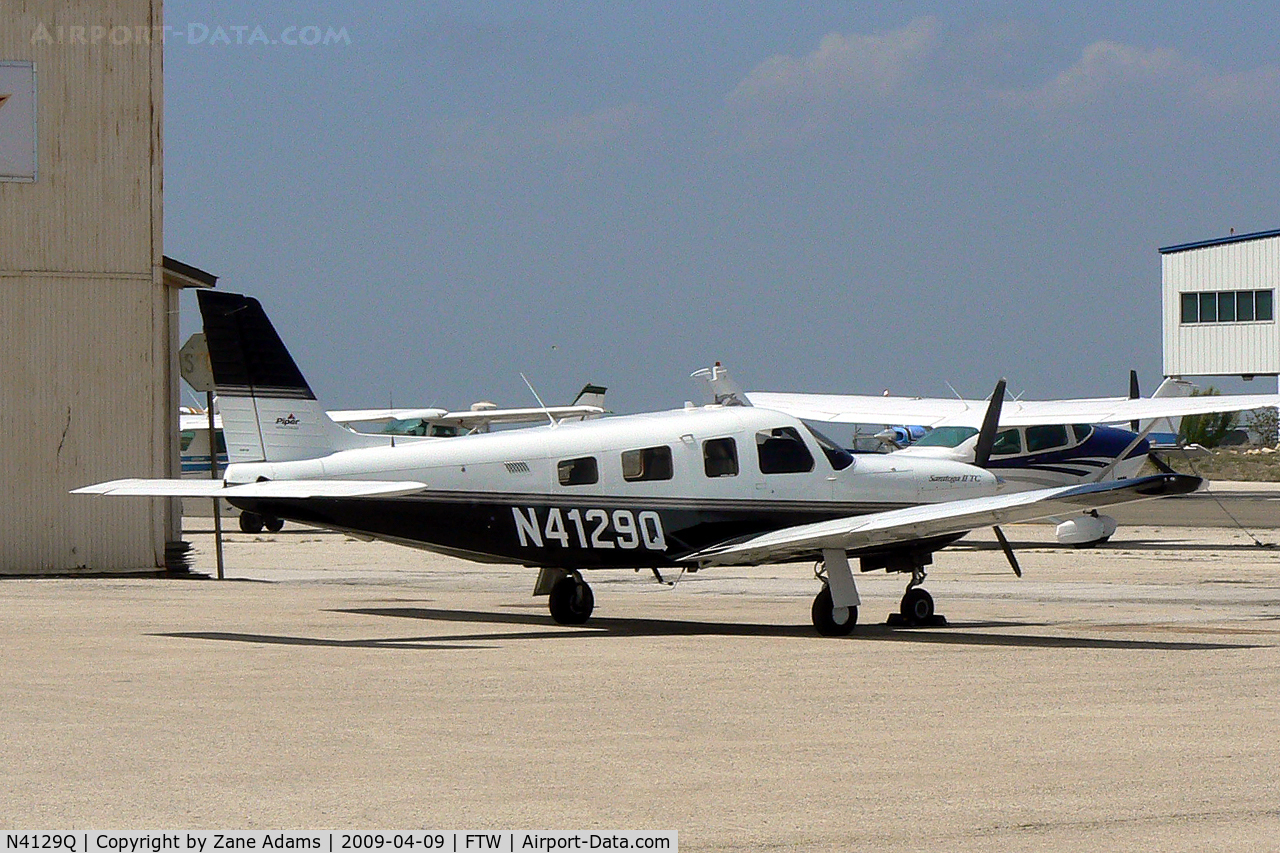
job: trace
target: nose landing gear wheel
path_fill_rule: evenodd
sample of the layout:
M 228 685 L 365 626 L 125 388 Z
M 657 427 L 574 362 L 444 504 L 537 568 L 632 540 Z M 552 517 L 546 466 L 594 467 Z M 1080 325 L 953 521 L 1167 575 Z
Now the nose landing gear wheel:
M 552 617 L 559 625 L 580 625 L 585 623 L 591 615 L 594 605 L 594 596 L 588 584 L 578 578 L 570 576 L 559 580 L 551 589 L 549 606 Z
M 813 624 L 818 633 L 823 636 L 846 636 L 852 631 L 856 624 L 857 618 L 857 606 L 840 609 L 844 612 L 838 615 L 834 608 L 832 596 L 829 587 L 825 584 L 814 600 L 811 612 Z

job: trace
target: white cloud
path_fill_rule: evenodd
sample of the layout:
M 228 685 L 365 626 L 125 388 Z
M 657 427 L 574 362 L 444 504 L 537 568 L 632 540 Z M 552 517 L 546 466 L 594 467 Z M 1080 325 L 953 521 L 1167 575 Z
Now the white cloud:
M 1085 47 L 1075 63 L 1038 88 L 1010 93 L 1014 102 L 1036 109 L 1049 111 L 1085 107 L 1115 100 L 1117 96 L 1135 94 L 1139 96 L 1181 88 L 1203 72 L 1196 64 L 1183 59 L 1172 49 L 1146 49 L 1109 41 L 1097 41 Z
M 815 50 L 802 56 L 776 55 L 758 64 L 725 99 L 733 106 L 743 107 L 755 104 L 786 107 L 861 96 L 884 97 L 898 90 L 914 77 L 926 62 L 937 42 L 938 21 L 931 17 L 921 17 L 896 30 L 865 35 L 845 35 L 833 32 L 823 37 Z
M 1086 45 L 1077 61 L 1041 87 L 1000 93 L 1006 103 L 1047 115 L 1068 115 L 1089 110 L 1127 108 L 1177 101 L 1183 110 L 1207 113 L 1256 108 L 1274 111 L 1280 96 L 1280 67 L 1266 66 L 1244 72 L 1221 73 L 1170 48 L 1144 48 L 1105 40 Z

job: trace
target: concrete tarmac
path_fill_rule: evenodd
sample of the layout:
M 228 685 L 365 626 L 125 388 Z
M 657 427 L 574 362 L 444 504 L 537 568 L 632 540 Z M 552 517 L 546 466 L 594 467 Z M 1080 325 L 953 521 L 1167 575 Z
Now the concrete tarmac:
M 592 575 L 597 614 L 583 628 L 558 627 L 531 593 L 535 572 L 518 567 L 484 566 L 290 525 L 280 534 L 227 535 L 227 579 L 0 579 L 0 825 L 21 829 L 342 828 L 678 829 L 682 851 L 1276 850 L 1280 826 L 1280 548 L 1261 548 L 1235 529 L 1125 526 L 1108 546 L 1080 551 L 1053 546 L 1051 526 L 1010 527 L 1026 577 L 1014 578 L 988 530 L 938 554 L 928 584 L 948 627 L 911 630 L 884 627 L 905 586 L 904 577 L 869 574 L 858 578 L 864 602 L 855 636 L 829 640 L 813 633 L 808 610 L 817 588 L 809 565 L 704 571 L 668 590 L 628 571 Z M 214 572 L 209 519 L 193 519 L 198 572 Z M 1265 544 L 1280 540 L 1280 529 L 1254 531 Z

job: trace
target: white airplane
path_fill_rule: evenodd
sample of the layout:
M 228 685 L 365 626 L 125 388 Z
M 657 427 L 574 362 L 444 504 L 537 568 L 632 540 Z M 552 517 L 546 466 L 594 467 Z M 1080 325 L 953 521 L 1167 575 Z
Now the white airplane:
M 1131 397 L 1031 401 L 1007 400 L 999 411 L 1000 428 L 986 458 L 978 459 L 979 431 L 990 401 L 938 398 L 738 391 L 721 366 L 695 375 L 711 384 L 712 394 L 787 413 L 809 422 L 851 424 L 917 424 L 927 429 L 927 434 L 902 449 L 894 451 L 893 456 L 977 462 L 1016 489 L 1032 489 L 1135 478 L 1148 460 L 1164 473 L 1172 472 L 1156 453 L 1149 437 L 1157 428 L 1172 429 L 1171 420 L 1189 415 L 1249 410 L 1280 405 L 1280 394 L 1190 396 L 1191 384 L 1168 378 L 1150 399 L 1137 396 L 1136 377 L 1131 374 Z M 1057 535 L 1059 543 L 1084 547 L 1106 541 L 1115 533 L 1116 520 L 1094 511 L 1058 523 Z
M 399 408 L 328 411 L 328 416 L 337 423 L 349 426 L 379 426 L 379 433 L 400 436 L 439 438 L 487 432 L 495 425 L 526 424 L 544 422 L 553 423 L 582 420 L 602 416 L 606 411 L 603 406 L 607 388 L 587 383 L 570 405 L 502 409 L 489 402 L 478 402 L 465 411 L 451 411 L 441 408 Z
M 419 437 L 436 438 L 454 437 L 476 432 L 488 432 L 494 424 L 519 424 L 581 420 L 600 416 L 606 412 L 603 406 L 606 388 L 588 383 L 581 391 L 572 405 L 534 408 L 499 408 L 488 402 L 475 403 L 468 411 L 452 411 L 435 407 L 350 410 L 331 410 L 326 413 L 336 423 L 353 428 L 357 426 L 377 426 L 376 433 L 413 438 Z M 182 472 L 184 476 L 209 475 L 209 422 L 207 412 L 184 406 L 180 411 L 180 428 L 182 443 Z M 220 469 L 229 463 L 223 436 L 221 415 L 214 412 L 214 429 Z
M 198 295 L 212 360 L 231 461 L 222 481 L 120 479 L 81 488 L 76 493 L 121 496 L 219 496 L 248 511 L 424 548 L 480 562 L 517 563 L 540 569 L 533 594 L 549 596 L 551 616 L 560 624 L 583 624 L 593 612 L 594 596 L 582 573 L 595 569 L 648 569 L 662 583 L 664 572 L 815 559 L 822 584 L 810 610 L 815 628 L 823 635 L 846 635 L 854 628 L 860 599 L 849 559 L 856 558 L 860 569 L 909 573 L 911 578 L 899 610 L 910 624 L 937 624 L 932 597 L 921 586 L 934 552 L 978 528 L 1195 490 L 1201 479 L 1177 474 L 1010 493 L 990 471 L 955 460 L 876 455 L 854 457 L 787 413 L 759 407 L 717 405 L 519 429 L 389 446 L 385 436 L 352 433 L 328 418 L 256 300 L 230 293 L 201 291 Z M 988 449 L 995 436 L 996 420 L 988 416 L 981 433 Z

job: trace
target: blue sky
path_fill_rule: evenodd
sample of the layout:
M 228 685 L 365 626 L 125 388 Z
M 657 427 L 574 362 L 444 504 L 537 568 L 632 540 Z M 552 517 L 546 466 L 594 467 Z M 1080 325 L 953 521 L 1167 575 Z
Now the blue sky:
M 548 402 L 568 400 L 585 381 L 607 384 L 615 411 L 670 407 L 699 397 L 687 374 L 721 359 L 748 389 L 851 392 L 985 395 L 1000 375 L 1028 397 L 1124 394 L 1131 366 L 1150 390 L 1160 379 L 1159 246 L 1280 227 L 1275 181 L 1280 119 L 1280 13 L 1259 7 L 1222 10 L 1170 4 L 1068 5 L 1041 12 L 1017 4 L 845 3 L 770 4 L 410 3 L 209 4 L 168 1 L 165 65 L 165 253 L 220 275 L 220 287 L 258 296 L 328 406 L 531 404 L 522 371 Z M 261 40 L 311 40 L 333 30 L 336 44 L 269 44 Z M 198 328 L 193 300 L 184 302 L 184 334 Z

